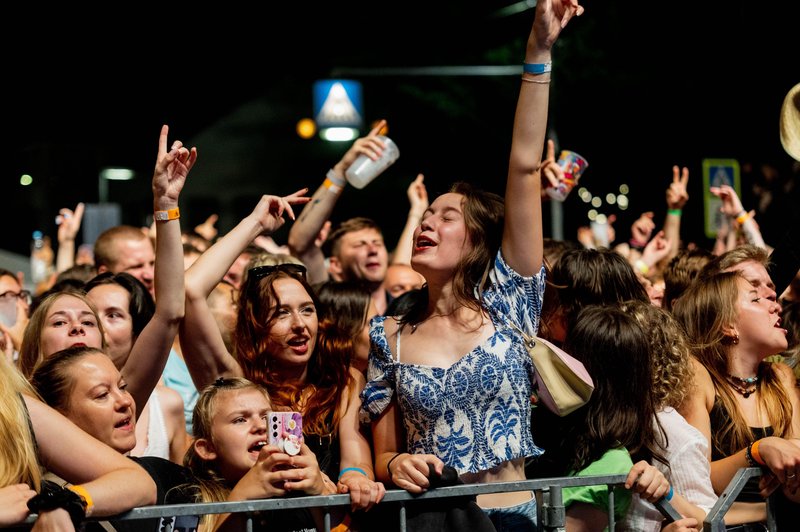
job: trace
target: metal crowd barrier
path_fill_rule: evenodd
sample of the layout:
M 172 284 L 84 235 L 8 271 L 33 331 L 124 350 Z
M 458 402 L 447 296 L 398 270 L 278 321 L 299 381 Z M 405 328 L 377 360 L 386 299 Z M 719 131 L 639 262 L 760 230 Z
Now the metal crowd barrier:
M 749 479 L 762 476 L 762 469 L 753 467 L 750 468 L 743 468 L 738 471 L 718 499 L 716 503 L 708 513 L 703 524 L 703 528 L 704 532 L 723 532 L 727 529 L 723 520 L 725 515 L 735 501 L 736 498 Z M 767 499 L 767 527 L 770 532 L 775 532 L 777 529 L 774 512 L 774 505 L 771 503 L 772 497 Z
M 536 495 L 539 529 L 548 532 L 565 530 L 566 512 L 562 500 L 562 488 L 580 486 L 607 485 L 609 492 L 608 509 L 608 530 L 615 530 L 614 507 L 615 499 L 612 487 L 624 485 L 626 475 L 599 475 L 593 476 L 548 478 L 520 481 L 483 484 L 468 484 L 437 488 L 415 496 L 403 490 L 388 490 L 381 504 L 397 504 L 399 508 L 399 527 L 401 532 L 406 532 L 406 505 L 417 501 L 520 491 L 534 491 Z M 307 508 L 321 508 L 324 516 L 324 532 L 331 532 L 331 508 L 350 505 L 350 496 L 345 494 L 333 495 L 267 499 L 231 502 L 149 506 L 136 508 L 118 516 L 100 518 L 104 521 L 116 521 L 226 513 L 240 513 L 251 514 L 255 512 Z M 726 530 L 722 519 L 749 478 L 762 475 L 759 468 L 740 469 L 703 522 L 704 531 L 720 532 Z M 776 531 L 773 512 L 768 502 L 768 527 L 770 531 Z M 253 531 L 253 515 L 247 515 L 245 531 Z M 35 520 L 35 516 L 30 516 L 25 523 L 27 529 Z M 662 501 L 661 507 L 674 511 L 668 502 Z

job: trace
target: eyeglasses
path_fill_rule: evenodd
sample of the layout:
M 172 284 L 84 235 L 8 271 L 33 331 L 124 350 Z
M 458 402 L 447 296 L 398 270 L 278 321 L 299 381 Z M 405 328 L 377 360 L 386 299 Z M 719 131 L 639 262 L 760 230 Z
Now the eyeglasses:
M 271 274 L 276 271 L 283 272 L 292 275 L 297 275 L 305 279 L 307 269 L 303 264 L 287 263 L 281 263 L 283 264 L 258 266 L 252 268 L 247 271 L 248 278 L 252 278 L 254 280 L 259 280 Z
M 25 302 L 29 305 L 32 303 L 32 297 L 30 291 L 26 290 L 22 290 L 19 292 L 7 291 L 1 294 L 0 295 L 0 299 L 6 299 L 17 298 Z

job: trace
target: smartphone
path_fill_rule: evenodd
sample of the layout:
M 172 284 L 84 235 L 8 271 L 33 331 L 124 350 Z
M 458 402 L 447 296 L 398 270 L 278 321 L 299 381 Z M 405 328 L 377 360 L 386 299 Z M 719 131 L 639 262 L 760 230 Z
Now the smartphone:
M 303 441 L 302 424 L 302 415 L 298 412 L 271 412 L 268 412 L 268 442 L 287 454 L 292 455 L 296 455 L 300 452 L 300 448 Z

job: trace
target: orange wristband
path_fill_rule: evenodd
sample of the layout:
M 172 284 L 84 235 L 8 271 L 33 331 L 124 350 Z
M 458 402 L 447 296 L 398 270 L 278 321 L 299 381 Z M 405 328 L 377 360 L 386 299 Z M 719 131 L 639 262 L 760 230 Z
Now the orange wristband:
M 750 213 L 743 210 L 741 214 L 737 216 L 736 221 L 740 226 L 744 224 L 750 217 Z
M 81 497 L 86 503 L 85 516 L 89 517 L 92 513 L 94 506 L 93 500 L 91 496 L 87 490 L 83 486 L 79 485 L 68 485 L 67 488 L 75 493 Z
M 180 218 L 180 212 L 179 208 L 175 208 L 164 211 L 160 210 L 154 212 L 154 221 L 168 221 L 175 220 Z
M 754 460 L 759 464 L 763 466 L 767 464 L 765 462 L 760 455 L 759 450 L 759 445 L 761 440 L 759 439 L 752 444 L 751 450 L 751 454 Z

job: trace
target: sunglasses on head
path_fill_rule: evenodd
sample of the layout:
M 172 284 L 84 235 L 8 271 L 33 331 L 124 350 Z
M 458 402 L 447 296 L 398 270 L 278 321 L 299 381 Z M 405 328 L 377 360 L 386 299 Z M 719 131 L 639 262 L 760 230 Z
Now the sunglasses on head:
M 301 264 L 289 263 L 281 263 L 283 264 L 271 265 L 266 265 L 254 267 L 248 270 L 248 278 L 252 278 L 254 280 L 259 280 L 271 274 L 276 271 L 283 272 L 292 275 L 297 275 L 305 278 L 306 272 L 307 271 L 305 266 Z

